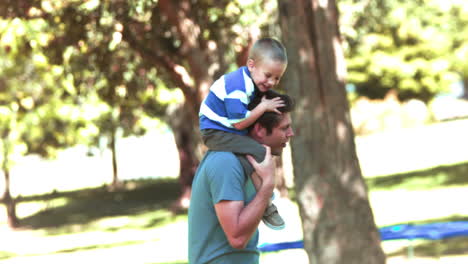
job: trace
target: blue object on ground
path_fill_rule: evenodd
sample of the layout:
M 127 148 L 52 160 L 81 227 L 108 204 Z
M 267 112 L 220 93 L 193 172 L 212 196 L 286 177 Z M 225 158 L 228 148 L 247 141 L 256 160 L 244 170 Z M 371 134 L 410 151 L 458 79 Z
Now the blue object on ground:
M 457 236 L 468 236 L 468 221 L 459 221 L 457 222 L 450 222 L 434 223 L 419 225 L 398 225 L 394 226 L 384 227 L 379 230 L 381 234 L 381 240 L 408 239 L 424 239 L 437 240 Z
M 458 221 L 456 222 L 450 222 L 434 223 L 418 225 L 406 224 L 383 227 L 379 229 L 383 241 L 387 240 L 406 239 L 410 240 L 415 239 L 423 239 L 436 240 L 459 236 L 468 236 L 468 221 Z M 268 243 L 264 243 L 258 247 L 261 252 L 266 252 L 277 251 L 285 249 L 290 249 L 303 248 L 303 241 L 294 241 L 296 242 Z

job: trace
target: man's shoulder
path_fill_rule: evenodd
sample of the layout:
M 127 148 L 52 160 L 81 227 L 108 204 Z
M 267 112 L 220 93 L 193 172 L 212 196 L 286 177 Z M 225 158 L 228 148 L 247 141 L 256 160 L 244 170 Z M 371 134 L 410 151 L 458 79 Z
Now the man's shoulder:
M 231 162 L 238 161 L 238 160 L 235 154 L 231 152 L 223 151 L 215 151 L 209 150 L 211 151 L 208 151 L 206 155 L 207 155 L 205 163 L 206 162 L 218 162 L 221 164 L 223 164 Z
M 205 172 L 219 172 L 238 171 L 242 169 L 242 166 L 239 160 L 234 153 L 230 152 L 220 151 L 213 151 L 209 150 L 201 165 L 204 167 Z

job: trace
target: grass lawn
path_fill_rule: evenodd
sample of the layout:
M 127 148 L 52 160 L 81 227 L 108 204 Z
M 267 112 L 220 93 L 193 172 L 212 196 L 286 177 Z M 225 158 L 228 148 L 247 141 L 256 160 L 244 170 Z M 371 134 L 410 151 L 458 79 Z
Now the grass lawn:
M 179 188 L 176 179 L 126 181 L 124 190 L 109 192 L 106 188 L 101 187 L 23 197 L 17 206 L 18 215 L 21 219 L 21 228 L 12 232 L 6 227 L 3 207 L 0 211 L 0 264 L 36 263 L 94 263 L 100 261 L 108 263 L 154 263 L 179 264 L 187 262 L 187 216 L 185 211 L 174 215 L 169 209 L 171 204 L 179 195 Z M 373 175 L 365 177 L 370 191 L 369 196 L 373 209 L 377 225 L 382 226 L 404 223 L 423 223 L 461 220 L 468 221 L 468 161 L 458 161 L 448 165 L 437 163 L 435 167 L 395 173 Z M 388 263 L 468 263 L 468 236 L 435 241 L 417 240 L 411 242 L 414 258 L 407 260 L 409 241 L 402 240 L 382 242 L 388 258 Z M 307 257 L 303 250 L 297 249 L 264 254 L 261 257 L 262 263 L 306 263 Z M 261 240 L 272 242 L 289 241 L 299 238 L 301 234 L 299 221 L 284 233 L 272 233 L 261 226 Z M 283 206 L 289 210 L 287 223 L 298 221 L 297 208 L 294 202 L 287 201 Z

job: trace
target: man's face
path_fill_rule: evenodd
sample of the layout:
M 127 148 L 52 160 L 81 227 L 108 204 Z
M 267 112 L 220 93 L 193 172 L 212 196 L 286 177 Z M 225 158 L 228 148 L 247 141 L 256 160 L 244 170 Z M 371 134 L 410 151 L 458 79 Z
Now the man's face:
M 267 145 L 271 148 L 271 153 L 274 155 L 280 155 L 289 140 L 294 134 L 293 130 L 291 126 L 291 118 L 289 112 L 281 115 L 282 118 L 278 125 L 273 129 L 271 134 L 267 135 L 266 130 L 264 136 L 262 136 L 261 143 Z
M 266 92 L 274 87 L 278 84 L 286 69 L 286 63 L 269 59 L 265 59 L 260 61 L 255 61 L 250 58 L 247 64 L 253 81 L 261 92 Z

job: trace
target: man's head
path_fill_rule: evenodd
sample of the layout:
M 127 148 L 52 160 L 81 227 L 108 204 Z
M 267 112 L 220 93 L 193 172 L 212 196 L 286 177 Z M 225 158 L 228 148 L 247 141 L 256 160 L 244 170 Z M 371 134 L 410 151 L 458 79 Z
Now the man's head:
M 280 155 L 287 142 L 288 142 L 290 137 L 295 136 L 291 126 L 291 120 L 290 113 L 294 107 L 294 103 L 288 95 L 278 93 L 271 90 L 264 94 L 268 100 L 275 97 L 279 97 L 284 101 L 284 106 L 277 109 L 283 114 L 279 114 L 274 112 L 265 112 L 249 129 L 249 135 L 258 142 L 270 146 L 272 155 Z M 249 109 L 255 108 L 261 101 L 261 97 L 257 97 L 248 105 Z
M 253 81 L 261 92 L 265 92 L 275 87 L 279 82 L 286 69 L 288 60 L 285 48 L 279 41 L 271 38 L 263 38 L 256 41 L 250 50 L 247 65 Z

